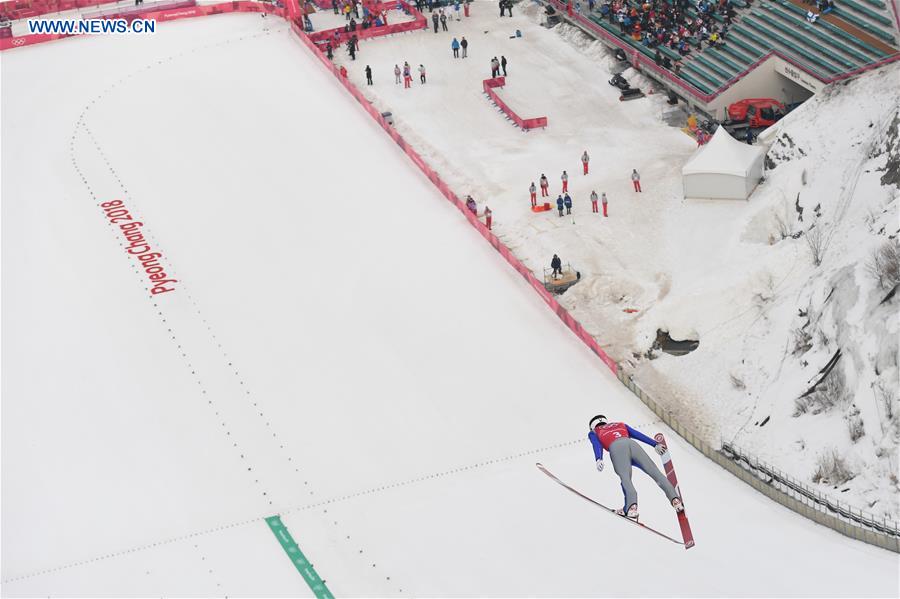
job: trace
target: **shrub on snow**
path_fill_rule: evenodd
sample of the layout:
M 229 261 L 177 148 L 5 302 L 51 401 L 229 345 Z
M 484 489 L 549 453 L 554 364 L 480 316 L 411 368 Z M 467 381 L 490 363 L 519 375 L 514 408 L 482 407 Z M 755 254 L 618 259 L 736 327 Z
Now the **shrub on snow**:
M 820 455 L 817 461 L 817 466 L 812 478 L 813 482 L 825 484 L 840 485 L 850 480 L 856 476 L 844 459 L 833 447 Z

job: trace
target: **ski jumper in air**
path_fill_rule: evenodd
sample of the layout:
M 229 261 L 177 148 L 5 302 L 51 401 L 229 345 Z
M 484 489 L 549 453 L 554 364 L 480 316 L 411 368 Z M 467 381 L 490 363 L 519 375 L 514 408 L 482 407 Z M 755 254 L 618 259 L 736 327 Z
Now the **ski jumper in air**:
M 667 449 L 664 445 L 621 422 L 607 422 L 606 416 L 598 415 L 590 420 L 591 431 L 588 436 L 593 448 L 598 471 L 603 471 L 603 456 L 604 450 L 608 451 L 616 473 L 620 478 L 625 500 L 624 510 L 616 510 L 621 515 L 626 515 L 631 518 L 638 518 L 637 499 L 637 492 L 632 482 L 632 466 L 637 466 L 653 479 L 664 492 L 672 505 L 678 511 L 683 510 L 682 502 L 672 484 L 653 462 L 647 453 L 636 443 L 636 439 L 653 447 L 659 455 L 663 455 Z

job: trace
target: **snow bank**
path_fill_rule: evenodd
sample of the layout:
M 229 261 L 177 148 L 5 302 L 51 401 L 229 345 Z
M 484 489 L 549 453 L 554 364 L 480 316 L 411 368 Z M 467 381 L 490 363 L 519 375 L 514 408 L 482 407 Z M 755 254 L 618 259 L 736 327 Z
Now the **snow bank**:
M 539 5 L 526 3 L 512 20 L 473 14 L 473 19 L 450 23 L 450 34 L 396 37 L 365 45 L 355 64 L 340 51 L 335 58 L 377 106 L 393 111 L 397 128 L 459 193 L 470 194 L 494 211 L 494 231 L 533 271 L 540 273 L 555 252 L 584 275 L 560 300 L 613 357 L 634 374 L 645 389 L 679 416 L 683 424 L 715 443 L 724 438 L 811 484 L 820 456 L 836 447 L 860 475 L 832 492 L 859 508 L 898 516 L 895 484 L 888 475 L 895 436 L 874 415 L 873 389 L 896 389 L 887 371 L 876 376 L 870 355 L 890 356 L 896 318 L 867 309 L 877 294 L 837 294 L 857 324 L 847 323 L 843 308 L 820 322 L 822 336 L 806 356 L 791 355 L 794 331 L 804 324 L 797 311 L 825 311 L 823 290 L 839 283 L 871 290 L 874 282 L 865 276 L 865 265 L 875 247 L 896 231 L 896 188 L 882 187 L 872 169 L 883 168 L 888 155 L 870 156 L 884 139 L 897 95 L 895 66 L 827 91 L 784 121 L 784 136 L 778 137 L 769 153 L 770 174 L 748 202 L 684 201 L 681 192 L 681 167 L 695 151 L 693 140 L 663 122 L 670 110 L 662 93 L 624 104 L 606 81 L 618 66 L 601 44 L 566 24 L 545 30 Z M 529 113 L 548 115 L 550 127 L 526 135 L 509 126 L 478 92 L 492 56 L 504 54 L 511 61 L 504 96 Z M 840 345 L 843 349 L 849 404 L 826 414 L 794 416 L 796 401 Z M 551 204 L 558 193 L 561 170 L 568 169 L 574 214 L 559 219 L 553 211 L 536 216 L 529 209 L 527 186 L 545 173 L 551 183 Z M 407 90 L 383 82 L 395 64 L 427 62 L 430 83 Z M 661 330 L 676 340 L 699 339 L 699 349 L 683 357 L 663 354 L 653 347 Z M 822 266 L 811 263 L 808 228 L 829 233 Z M 448 42 L 459 34 L 469 36 L 469 59 L 452 60 Z M 608 193 L 610 218 L 590 213 L 589 192 Z M 593 157 L 591 174 L 582 178 L 578 156 L 586 148 Z M 870 210 L 886 220 L 883 233 L 870 232 L 868 223 Z M 628 178 L 632 168 L 640 170 L 644 193 L 634 194 Z M 364 64 L 383 74 L 374 87 L 364 86 Z M 653 89 L 631 70 L 625 72 L 632 84 Z M 850 432 L 862 426 L 867 434 L 851 443 Z M 871 339 L 865 335 L 873 328 L 884 332 Z M 510 37 L 519 28 L 525 37 Z

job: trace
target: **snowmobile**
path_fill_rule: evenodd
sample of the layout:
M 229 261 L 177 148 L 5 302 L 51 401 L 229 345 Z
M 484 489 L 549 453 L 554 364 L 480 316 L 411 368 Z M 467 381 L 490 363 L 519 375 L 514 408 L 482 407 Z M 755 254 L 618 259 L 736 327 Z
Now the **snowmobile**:
M 630 86 L 627 80 L 619 73 L 617 73 L 608 81 L 609 85 L 616 87 L 623 91 L 628 90 Z
M 638 88 L 631 88 L 627 80 L 620 73 L 616 73 L 608 82 L 612 86 L 617 87 L 621 92 L 619 99 L 621 101 L 628 101 L 644 97 L 643 92 Z

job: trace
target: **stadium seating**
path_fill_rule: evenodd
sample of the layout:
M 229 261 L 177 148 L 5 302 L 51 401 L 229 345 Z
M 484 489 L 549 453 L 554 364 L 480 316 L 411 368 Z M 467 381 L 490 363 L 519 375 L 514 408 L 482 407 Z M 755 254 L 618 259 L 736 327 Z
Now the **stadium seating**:
M 805 4 L 803 0 L 759 0 L 750 4 L 744 0 L 730 0 L 738 14 L 729 28 L 724 45 L 710 47 L 705 43 L 701 51 L 692 44 L 690 54 L 684 57 L 667 47 L 649 48 L 620 33 L 618 25 L 605 20 L 596 12 L 588 18 L 610 33 L 652 59 L 658 50 L 673 61 L 680 60 L 683 65 L 677 76 L 704 93 L 712 93 L 743 73 L 757 60 L 775 49 L 825 79 L 858 69 L 895 54 L 897 32 L 894 28 L 884 0 L 838 0 L 832 13 L 837 19 L 820 18 L 814 23 L 807 22 L 807 10 L 817 11 L 813 3 Z M 692 18 L 699 17 L 697 10 L 691 2 L 685 13 Z M 725 20 L 724 15 L 716 13 L 712 16 L 721 26 Z M 642 0 L 626 0 L 630 6 L 639 6 Z M 842 26 L 838 18 L 847 24 Z

